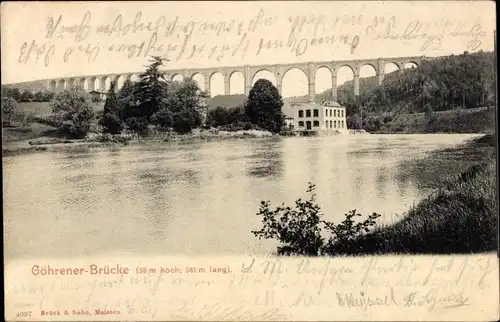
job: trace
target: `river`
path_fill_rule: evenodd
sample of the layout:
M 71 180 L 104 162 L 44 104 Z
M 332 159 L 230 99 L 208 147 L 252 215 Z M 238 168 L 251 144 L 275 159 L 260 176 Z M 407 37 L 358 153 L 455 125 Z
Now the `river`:
M 75 257 L 97 255 L 236 254 L 267 253 L 275 251 L 274 242 L 261 242 L 250 233 L 261 226 L 260 218 L 256 214 L 261 200 L 269 200 L 274 206 L 283 203 L 290 205 L 299 197 L 305 198 L 308 181 L 316 185 L 317 200 L 328 221 L 343 220 L 343 214 L 354 208 L 366 215 L 372 212 L 381 213 L 383 223 L 393 222 L 412 205 L 428 195 L 431 190 L 419 181 L 418 173 L 407 174 L 405 165 L 431 151 L 455 146 L 477 136 L 457 134 L 425 134 L 421 135 L 362 135 L 323 137 L 290 137 L 271 139 L 251 139 L 181 144 L 153 143 L 143 145 L 97 148 L 68 152 L 41 152 L 4 158 L 4 248 L 6 260 L 15 259 Z

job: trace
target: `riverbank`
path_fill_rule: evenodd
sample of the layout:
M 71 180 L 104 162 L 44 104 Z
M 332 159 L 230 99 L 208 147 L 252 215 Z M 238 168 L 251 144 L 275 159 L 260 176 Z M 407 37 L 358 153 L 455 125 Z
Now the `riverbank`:
M 497 245 L 496 154 L 495 155 L 496 135 L 486 135 L 457 148 L 438 151 L 429 157 L 434 158 L 455 156 L 459 157 L 474 151 L 480 151 L 481 159 L 464 171 L 442 175 L 447 178 L 438 178 L 436 182 L 437 188 L 433 193 L 408 211 L 401 220 L 390 225 L 380 226 L 369 232 L 353 239 L 349 245 L 334 245 L 328 250 L 328 254 L 333 255 L 343 254 L 352 255 L 395 254 L 426 254 L 475 253 L 496 251 Z M 457 165 L 461 160 L 457 159 Z
M 232 132 L 226 131 L 195 131 L 190 134 L 181 135 L 169 133 L 161 133 L 144 137 L 133 135 L 109 135 L 92 133 L 84 139 L 66 139 L 56 134 L 55 129 L 45 126 L 34 126 L 24 131 L 17 128 L 4 128 L 4 133 L 7 132 L 7 139 L 3 141 L 2 152 L 2 156 L 9 156 L 37 152 L 76 151 L 84 149 L 109 147 L 113 146 L 136 145 L 148 143 L 158 143 L 185 144 L 203 141 L 207 142 L 214 141 L 237 139 L 268 139 L 276 136 L 269 132 L 256 130 L 236 131 Z

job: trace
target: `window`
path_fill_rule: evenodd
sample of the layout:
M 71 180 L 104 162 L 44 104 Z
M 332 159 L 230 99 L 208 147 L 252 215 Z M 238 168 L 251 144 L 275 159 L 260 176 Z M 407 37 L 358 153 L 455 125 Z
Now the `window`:
M 332 121 L 330 119 L 329 124 L 330 122 L 330 128 L 332 128 Z
M 310 110 L 306 110 L 306 117 L 311 117 L 311 111 Z
M 342 110 L 342 115 L 340 116 L 344 117 L 344 110 Z
M 328 128 L 328 121 L 325 121 L 325 128 Z
M 299 127 L 303 127 L 304 126 L 304 122 L 303 121 L 299 121 L 298 124 Z
M 319 121 L 315 120 L 313 123 L 314 128 L 315 127 L 319 127 Z
M 336 111 L 337 112 L 336 108 L 334 111 L 334 115 L 332 116 L 336 117 L 337 115 Z
M 314 109 L 313 112 L 313 117 L 318 117 L 319 115 L 319 110 L 318 109 Z
M 298 112 L 298 116 L 299 118 L 303 118 L 304 117 L 304 113 L 303 110 L 299 110 Z
M 342 126 L 340 127 L 344 128 L 344 121 L 343 120 L 341 121 L 342 123 L 341 122 Z
M 334 124 L 334 128 L 337 128 L 337 122 L 335 119 Z
M 332 117 L 332 109 L 330 109 L 330 117 Z

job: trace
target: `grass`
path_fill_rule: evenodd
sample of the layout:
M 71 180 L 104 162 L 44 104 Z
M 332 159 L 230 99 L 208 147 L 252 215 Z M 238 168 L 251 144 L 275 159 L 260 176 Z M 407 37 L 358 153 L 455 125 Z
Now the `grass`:
M 386 133 L 477 133 L 482 133 L 489 134 L 495 132 L 495 121 L 496 107 L 483 108 L 472 109 L 462 109 L 434 112 L 435 121 L 430 124 L 424 113 L 404 114 L 397 115 L 389 124 L 383 126 L 379 132 Z
M 3 143 L 10 143 L 23 141 L 37 139 L 43 137 L 56 137 L 59 135 L 57 129 L 51 126 L 41 124 L 37 123 L 31 123 L 26 125 L 18 124 L 14 126 L 3 127 L 2 132 L 2 139 Z
M 22 112 L 29 115 L 38 116 L 47 116 L 51 114 L 50 102 L 23 102 L 18 104 L 18 112 Z M 104 103 L 91 103 L 96 112 L 102 111 L 104 107 Z
M 390 254 L 404 253 L 409 254 L 448 254 L 475 253 L 497 251 L 497 224 L 496 159 L 493 154 L 488 156 L 481 162 L 458 174 L 450 175 L 433 194 L 410 209 L 401 220 L 390 225 L 380 226 L 369 232 L 354 239 L 348 248 L 342 247 L 344 253 L 351 255 Z M 472 141 L 470 145 L 487 145 L 494 151 L 496 141 L 494 135 L 488 135 Z M 338 254 L 334 245 L 328 252 L 333 255 Z

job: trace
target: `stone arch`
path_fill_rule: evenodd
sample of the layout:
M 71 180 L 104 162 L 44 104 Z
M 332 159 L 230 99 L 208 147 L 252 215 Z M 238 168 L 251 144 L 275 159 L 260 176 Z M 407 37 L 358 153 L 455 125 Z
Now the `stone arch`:
M 184 76 L 183 75 L 179 73 L 176 73 L 171 76 L 171 80 L 174 81 L 182 82 L 184 80 Z
M 244 74 L 242 71 L 236 70 L 234 71 L 233 71 L 229 74 L 230 92 L 231 95 L 240 94 L 244 94 L 245 92 L 245 81 Z
M 66 80 L 64 79 L 60 79 L 58 82 L 57 86 L 59 91 L 64 91 L 66 87 Z
M 339 66 L 338 65 L 336 76 L 337 74 L 337 86 L 339 86 L 343 84 L 347 81 L 353 80 L 355 72 L 355 68 L 352 66 L 348 64 L 344 64 Z
M 68 80 L 67 87 L 69 87 L 70 88 L 76 85 L 79 85 L 76 83 L 76 79 L 75 78 L 71 78 Z
M 408 61 L 404 63 L 403 68 L 408 69 L 414 68 L 418 68 L 419 66 L 420 65 L 416 62 L 412 60 L 410 61 Z
M 197 72 L 193 74 L 192 74 L 190 78 L 197 83 L 197 84 L 201 91 L 205 91 L 205 76 L 201 73 Z
M 277 86 L 277 80 L 276 76 L 271 70 L 264 68 L 263 68 L 254 72 L 251 77 L 251 82 L 252 86 L 260 79 L 266 79 L 270 81 L 275 86 Z M 262 76 L 257 76 L 260 75 Z
M 211 97 L 214 97 L 218 95 L 224 95 L 224 76 L 221 71 L 216 71 L 209 74 L 210 89 L 210 93 Z
M 308 95 L 309 91 L 308 85 L 309 83 L 308 76 L 302 68 L 293 67 L 288 69 L 283 73 L 282 83 L 282 97 L 288 97 L 301 96 Z
M 97 88 L 95 82 L 96 84 L 97 77 L 90 77 L 88 80 L 88 89 L 89 93 L 91 91 L 97 90 L 95 89 Z
M 387 74 L 400 70 L 401 68 L 400 64 L 396 62 L 389 62 L 385 64 L 384 69 L 384 73 Z
M 51 92 L 56 92 L 57 84 L 58 83 L 54 80 L 53 80 L 49 82 L 49 88 Z
M 115 78 L 115 82 L 116 82 L 115 86 L 116 90 L 118 90 L 122 88 L 125 82 L 127 76 L 125 75 L 116 75 Z
M 376 76 L 378 73 L 379 72 L 377 67 L 374 64 L 370 63 L 364 63 L 364 64 L 360 66 L 359 74 L 360 78 L 364 78 Z
M 331 67 L 332 66 L 329 66 L 324 64 L 320 64 L 316 66 L 315 65 L 315 70 L 314 74 L 316 75 L 320 69 L 324 69 L 329 71 L 331 75 L 332 74 L 333 74 L 334 69 L 333 71 Z
M 111 77 L 107 76 L 103 76 L 100 80 L 101 82 L 100 86 L 100 90 L 103 92 L 108 92 L 108 91 L 110 87 L 111 81 Z
M 84 77 L 83 77 L 79 79 L 78 82 L 78 87 L 82 89 L 86 90 L 85 84 L 86 84 L 87 79 Z
M 131 82 L 138 82 L 140 79 L 139 74 L 130 74 L 130 78 L 129 78 Z
M 328 66 L 322 65 L 318 68 L 317 67 L 314 77 L 315 77 L 315 81 L 316 93 L 322 93 L 328 90 L 332 89 L 332 75 L 333 75 L 332 71 Z

